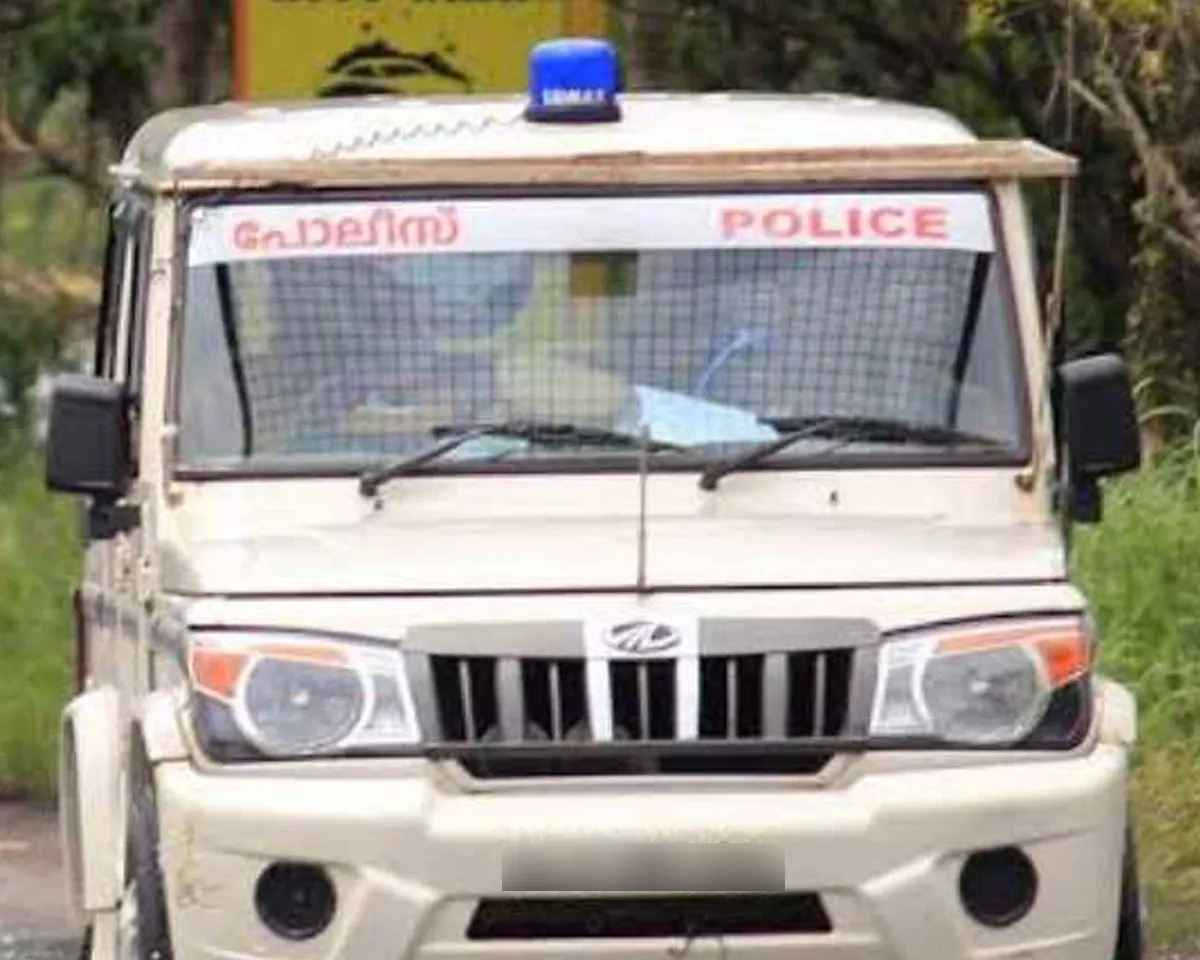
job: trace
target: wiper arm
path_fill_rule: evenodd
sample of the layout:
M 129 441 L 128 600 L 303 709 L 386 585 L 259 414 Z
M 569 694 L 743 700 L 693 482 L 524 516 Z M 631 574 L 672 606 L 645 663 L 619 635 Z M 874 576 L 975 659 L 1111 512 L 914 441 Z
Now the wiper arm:
M 383 485 L 394 479 L 412 472 L 431 462 L 435 461 L 477 438 L 492 435 L 492 431 L 485 428 L 481 428 L 456 435 L 410 457 L 405 458 L 385 467 L 364 472 L 359 479 L 359 492 L 365 498 L 375 498 Z
M 836 424 L 837 420 L 830 418 L 815 421 L 789 431 L 776 438 L 754 446 L 734 458 L 716 463 L 706 468 L 700 475 L 699 488 L 705 491 L 714 491 L 722 478 L 743 468 L 754 464 L 808 437 L 824 435 Z
M 786 419 L 763 419 L 764 423 L 786 431 L 781 436 L 753 447 L 733 458 L 713 465 L 705 469 L 700 476 L 699 485 L 702 490 L 713 491 L 725 476 L 761 461 L 804 439 L 812 437 L 829 437 L 837 442 L 819 451 L 817 455 L 824 456 L 850 443 L 868 441 L 888 443 L 925 443 L 950 446 L 958 446 L 966 443 L 995 447 L 999 441 L 946 427 L 929 424 L 916 424 L 879 418 L 849 417 L 814 417 Z
M 360 476 L 359 491 L 364 498 L 374 498 L 385 484 L 394 479 L 411 473 L 476 439 L 483 437 L 506 437 L 529 440 L 543 445 L 567 447 L 578 446 L 616 446 L 634 448 L 643 445 L 639 437 L 604 428 L 567 423 L 530 421 L 513 421 L 493 424 L 446 424 L 433 427 L 432 435 L 442 440 L 425 450 L 385 467 L 367 471 Z M 686 449 L 678 444 L 651 441 L 645 445 L 650 452 Z

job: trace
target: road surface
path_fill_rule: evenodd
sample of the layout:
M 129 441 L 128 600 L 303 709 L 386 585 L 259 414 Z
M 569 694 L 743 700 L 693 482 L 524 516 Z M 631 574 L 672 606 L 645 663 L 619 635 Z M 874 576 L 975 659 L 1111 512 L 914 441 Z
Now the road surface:
M 55 811 L 50 808 L 0 804 L 0 960 L 72 960 L 78 955 L 78 935 L 67 912 Z

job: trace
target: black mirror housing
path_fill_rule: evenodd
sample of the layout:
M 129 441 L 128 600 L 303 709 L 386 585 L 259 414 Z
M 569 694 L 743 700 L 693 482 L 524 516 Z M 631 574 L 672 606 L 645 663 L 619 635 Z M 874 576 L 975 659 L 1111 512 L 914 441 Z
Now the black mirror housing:
M 1071 472 L 1074 478 L 1090 481 L 1135 470 L 1141 465 L 1141 442 L 1137 414 L 1128 371 L 1122 358 L 1114 354 L 1103 354 L 1069 361 L 1060 367 L 1062 386 L 1063 422 Z
M 56 379 L 51 393 L 46 468 L 46 485 L 52 491 L 90 496 L 102 502 L 114 502 L 127 491 L 131 478 L 129 420 L 127 396 L 123 386 L 102 378 L 78 375 L 65 375 Z
M 1102 518 L 1102 498 L 1099 479 L 1137 469 L 1141 463 L 1141 437 L 1131 383 L 1124 360 L 1115 354 L 1103 354 L 1069 361 L 1058 368 L 1061 391 L 1061 415 L 1068 469 L 1065 507 L 1069 516 L 1078 522 L 1095 523 Z

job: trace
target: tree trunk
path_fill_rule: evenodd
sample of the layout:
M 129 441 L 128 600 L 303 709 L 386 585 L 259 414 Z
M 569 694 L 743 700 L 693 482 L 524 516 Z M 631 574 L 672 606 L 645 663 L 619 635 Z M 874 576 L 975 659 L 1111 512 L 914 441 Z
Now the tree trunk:
M 679 15 L 678 4 L 673 0 L 629 0 L 621 5 L 624 26 L 631 39 L 627 55 L 628 87 L 632 89 L 668 89 L 674 86 L 671 64 L 671 39 L 675 18 Z
M 232 15 L 230 3 L 213 0 L 167 0 L 156 20 L 154 30 L 158 44 L 163 53 L 162 69 L 153 82 L 151 93 L 154 109 L 159 110 L 175 106 L 208 103 L 220 97 L 227 89 L 226 76 L 228 71 L 227 22 Z

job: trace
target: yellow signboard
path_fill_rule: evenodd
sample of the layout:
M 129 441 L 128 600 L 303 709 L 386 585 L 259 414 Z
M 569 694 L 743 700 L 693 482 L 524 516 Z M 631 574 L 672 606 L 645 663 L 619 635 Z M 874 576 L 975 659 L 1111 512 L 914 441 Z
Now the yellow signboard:
M 373 94 L 424 94 L 522 90 L 525 86 L 528 49 L 541 40 L 564 36 L 603 36 L 607 31 L 606 0 L 236 0 L 235 49 L 235 92 L 240 99 L 285 99 Z

